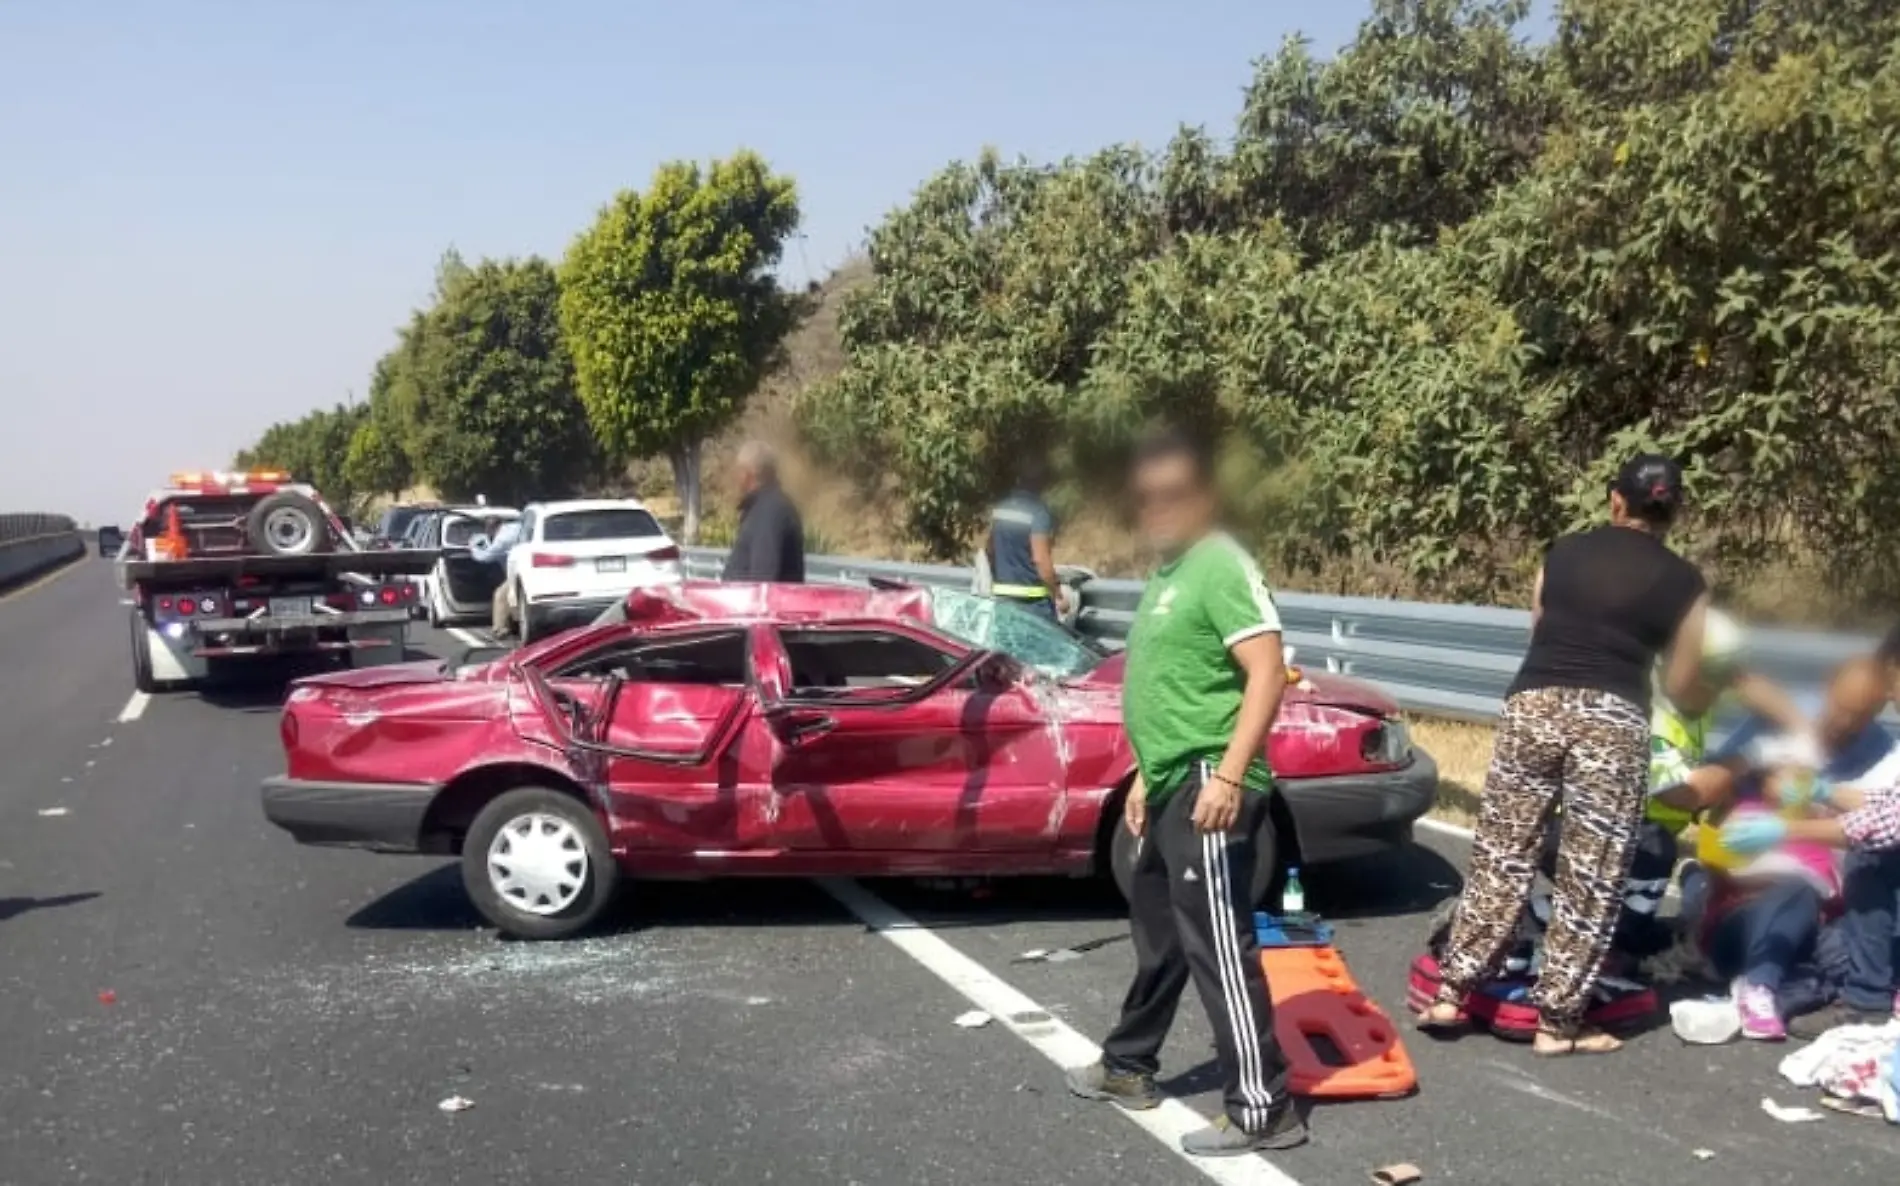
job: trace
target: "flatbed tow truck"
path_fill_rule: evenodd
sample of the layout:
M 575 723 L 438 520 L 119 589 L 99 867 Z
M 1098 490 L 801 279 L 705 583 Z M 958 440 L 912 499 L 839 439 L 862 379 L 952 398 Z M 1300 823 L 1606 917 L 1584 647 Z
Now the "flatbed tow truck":
M 433 550 L 363 550 L 313 488 L 280 471 L 178 473 L 149 498 L 120 558 L 119 577 L 129 596 L 131 656 L 135 687 L 148 694 L 205 681 L 214 664 L 285 655 L 340 655 L 356 668 L 403 661 L 416 586 L 404 578 L 428 572 L 439 557 Z

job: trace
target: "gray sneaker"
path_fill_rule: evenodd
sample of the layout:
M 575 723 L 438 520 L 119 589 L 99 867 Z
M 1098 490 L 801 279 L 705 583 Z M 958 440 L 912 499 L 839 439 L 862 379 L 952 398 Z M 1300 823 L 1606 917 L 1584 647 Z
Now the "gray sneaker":
M 1134 1072 L 1112 1071 L 1100 1062 L 1088 1066 L 1070 1069 L 1065 1074 L 1067 1085 L 1072 1094 L 1084 1099 L 1111 1102 L 1124 1109 L 1134 1111 L 1147 1110 L 1157 1107 L 1163 1100 L 1151 1076 Z
M 1257 1133 L 1250 1133 L 1233 1124 L 1226 1115 L 1219 1117 L 1207 1128 L 1188 1133 L 1181 1140 L 1182 1151 L 1192 1156 L 1212 1157 L 1237 1156 L 1254 1153 L 1289 1150 L 1304 1144 L 1309 1140 L 1309 1130 L 1295 1108 L 1289 1103 L 1270 1116 L 1267 1128 Z

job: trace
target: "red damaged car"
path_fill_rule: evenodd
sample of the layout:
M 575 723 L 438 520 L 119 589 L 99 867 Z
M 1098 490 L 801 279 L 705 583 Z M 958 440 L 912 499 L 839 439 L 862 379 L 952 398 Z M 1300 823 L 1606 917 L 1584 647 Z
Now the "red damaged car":
M 1019 608 L 954 590 L 695 583 L 635 593 L 619 618 L 548 638 L 485 665 L 418 662 L 299 680 L 280 719 L 288 771 L 262 786 L 265 815 L 302 843 L 460 855 L 465 885 L 480 912 L 504 932 L 527 938 L 562 938 L 586 928 L 606 906 L 622 877 L 1124 875 L 1133 847 L 1117 820 L 1134 764 L 1120 725 L 1121 659 Z M 1434 797 L 1436 765 L 1410 743 L 1395 706 L 1376 690 L 1344 678 L 1303 674 L 1290 688 L 1268 749 L 1283 792 L 1271 821 L 1285 863 L 1317 864 L 1401 845 Z M 1254 891 L 1264 901 L 1276 872 L 1263 867 Z

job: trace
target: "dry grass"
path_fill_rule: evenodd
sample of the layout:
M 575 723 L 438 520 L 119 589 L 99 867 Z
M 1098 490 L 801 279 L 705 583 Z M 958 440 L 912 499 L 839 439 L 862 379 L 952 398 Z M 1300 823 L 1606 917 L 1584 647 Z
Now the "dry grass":
M 1475 821 L 1485 775 L 1491 758 L 1494 732 L 1490 726 L 1411 715 L 1407 720 L 1415 742 L 1438 762 L 1439 778 L 1436 804 L 1431 813 L 1435 818 L 1470 827 Z

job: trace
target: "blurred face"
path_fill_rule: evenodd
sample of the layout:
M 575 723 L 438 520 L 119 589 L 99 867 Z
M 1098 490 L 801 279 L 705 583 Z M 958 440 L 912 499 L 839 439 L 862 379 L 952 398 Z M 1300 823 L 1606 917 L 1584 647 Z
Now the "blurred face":
M 741 497 L 751 494 L 760 486 L 757 467 L 747 459 L 742 458 L 737 466 L 736 477 L 738 492 Z
M 1214 527 L 1216 506 L 1213 494 L 1189 456 L 1164 456 L 1138 466 L 1133 476 L 1133 493 L 1139 529 L 1148 545 L 1165 558 L 1174 558 Z

